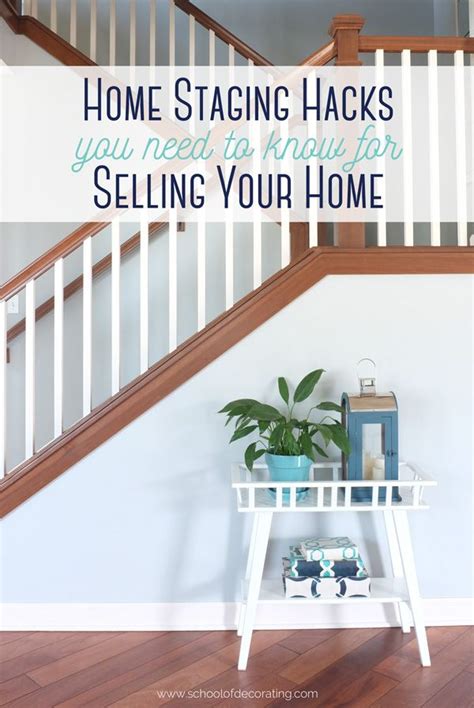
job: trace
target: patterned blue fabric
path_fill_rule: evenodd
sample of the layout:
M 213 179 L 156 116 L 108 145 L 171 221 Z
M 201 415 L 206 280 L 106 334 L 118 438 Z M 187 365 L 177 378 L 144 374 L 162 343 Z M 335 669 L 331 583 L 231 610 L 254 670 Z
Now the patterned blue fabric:
M 343 577 L 348 576 L 367 578 L 367 572 L 361 559 L 360 556 L 352 560 L 332 560 L 306 561 L 298 546 L 290 546 L 290 551 L 289 556 L 283 558 L 283 567 L 285 574 L 289 577 Z
M 300 577 L 298 578 L 290 577 L 284 574 L 283 581 L 286 598 L 295 598 L 326 599 L 356 597 L 370 597 L 371 586 L 370 579 L 367 575 L 363 578 L 353 577 L 326 578 L 316 577 Z
M 300 546 L 303 555 L 307 561 L 334 560 L 354 560 L 359 558 L 359 552 L 357 546 L 347 537 L 326 537 L 309 539 L 302 542 Z

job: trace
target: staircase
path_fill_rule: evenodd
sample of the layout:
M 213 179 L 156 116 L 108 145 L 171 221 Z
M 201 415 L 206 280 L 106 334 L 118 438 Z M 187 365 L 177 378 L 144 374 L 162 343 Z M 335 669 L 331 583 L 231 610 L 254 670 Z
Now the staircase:
M 175 209 L 164 223 L 142 221 L 134 234 L 117 213 L 110 223 L 86 223 L 0 287 L 0 471 L 0 516 L 7 514 L 227 350 L 328 274 L 474 273 L 474 254 L 468 247 L 467 201 L 459 198 L 456 242 L 446 246 L 435 198 L 428 245 L 419 246 L 411 206 L 414 195 L 407 193 L 402 245 L 393 247 L 390 232 L 382 210 L 373 235 L 363 224 L 340 224 L 332 230 L 314 218 L 307 224 L 290 224 L 283 213 L 280 223 L 236 225 L 230 215 L 224 224 L 180 224 Z M 127 38 L 118 30 L 115 0 L 106 4 L 91 0 L 88 13 L 89 45 L 77 47 L 79 14 L 76 0 L 64 2 L 33 0 L 23 3 L 0 0 L 1 14 L 14 32 L 25 35 L 66 65 L 115 63 L 126 46 L 128 63 L 176 63 L 177 32 L 186 32 L 187 62 L 192 66 L 200 56 L 213 63 L 267 65 L 267 60 L 187 0 L 174 0 L 165 9 L 161 3 L 131 2 Z M 355 15 L 336 16 L 330 28 L 331 41 L 300 63 L 309 65 L 374 63 L 381 74 L 387 61 L 399 60 L 408 79 L 414 55 L 426 55 L 435 86 L 439 53 L 450 55 L 460 73 L 466 55 L 474 54 L 474 40 L 454 37 L 391 37 L 362 35 L 363 19 Z M 17 297 L 26 316 L 7 323 L 8 303 Z M 454 108 L 461 110 L 465 99 L 460 81 Z M 430 182 L 434 195 L 439 194 L 439 176 L 434 169 Z M 462 129 L 457 140 L 459 155 L 466 149 L 466 137 Z M 142 27 L 147 27 L 147 42 L 143 41 Z

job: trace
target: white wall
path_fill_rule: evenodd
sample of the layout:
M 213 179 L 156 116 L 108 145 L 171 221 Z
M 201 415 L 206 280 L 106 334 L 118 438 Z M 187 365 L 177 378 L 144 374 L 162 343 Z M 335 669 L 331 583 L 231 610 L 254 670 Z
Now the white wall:
M 418 464 L 440 482 L 428 495 L 431 511 L 412 514 L 411 522 L 422 594 L 427 598 L 471 596 L 472 520 L 472 365 L 473 277 L 467 276 L 329 276 L 135 422 L 2 520 L 2 599 L 9 603 L 126 603 L 232 601 L 237 595 L 249 530 L 248 519 L 236 512 L 229 482 L 229 463 L 240 456 L 243 446 L 227 446 L 229 432 L 217 410 L 230 399 L 242 396 L 260 397 L 274 403 L 275 377 L 285 374 L 294 383 L 311 368 L 322 367 L 328 370 L 318 390 L 320 398 L 338 399 L 342 391 L 356 388 L 355 362 L 364 355 L 377 360 L 379 389 L 394 389 L 400 404 L 400 456 Z M 280 573 L 280 559 L 290 543 L 310 534 L 347 534 L 360 544 L 371 574 L 380 575 L 387 564 L 387 550 L 375 515 L 327 515 L 276 519 L 266 573 L 275 576 Z

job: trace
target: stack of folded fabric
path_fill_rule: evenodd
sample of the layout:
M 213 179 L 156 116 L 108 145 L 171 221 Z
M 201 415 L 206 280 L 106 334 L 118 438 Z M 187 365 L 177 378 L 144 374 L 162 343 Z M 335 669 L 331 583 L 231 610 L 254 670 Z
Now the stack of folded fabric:
M 310 539 L 301 542 L 298 546 L 290 546 L 289 556 L 283 558 L 283 580 L 286 598 L 298 597 L 327 599 L 354 597 L 370 597 L 370 579 L 359 554 L 357 546 L 347 537 L 331 537 Z

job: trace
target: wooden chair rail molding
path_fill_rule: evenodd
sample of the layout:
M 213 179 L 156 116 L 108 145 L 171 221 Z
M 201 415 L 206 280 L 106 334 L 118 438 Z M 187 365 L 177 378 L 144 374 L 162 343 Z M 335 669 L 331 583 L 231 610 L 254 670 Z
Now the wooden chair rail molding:
M 121 259 L 133 253 L 138 249 L 140 242 L 140 233 L 138 232 L 131 237 L 121 245 Z M 92 275 L 93 279 L 97 278 L 103 273 L 111 268 L 112 257 L 110 253 L 95 264 L 92 269 Z M 50 312 L 54 310 L 54 297 L 51 297 L 36 308 L 35 317 L 35 321 L 39 320 Z M 83 281 L 83 277 L 79 276 L 64 287 L 64 301 L 82 288 Z M 7 331 L 7 342 L 9 343 L 26 330 L 24 317 Z M 168 227 L 168 222 L 151 222 L 149 225 L 149 232 L 150 238 L 155 237 L 162 231 Z M 186 229 L 184 222 L 178 222 L 178 232 L 182 232 Z
M 474 251 L 468 248 L 422 247 L 381 249 L 377 248 L 357 249 L 316 248 L 308 250 L 289 266 L 272 277 L 204 328 L 94 411 L 5 477 L 0 484 L 0 516 L 4 516 L 53 480 L 217 358 L 327 275 L 369 274 L 417 274 L 474 273 Z

